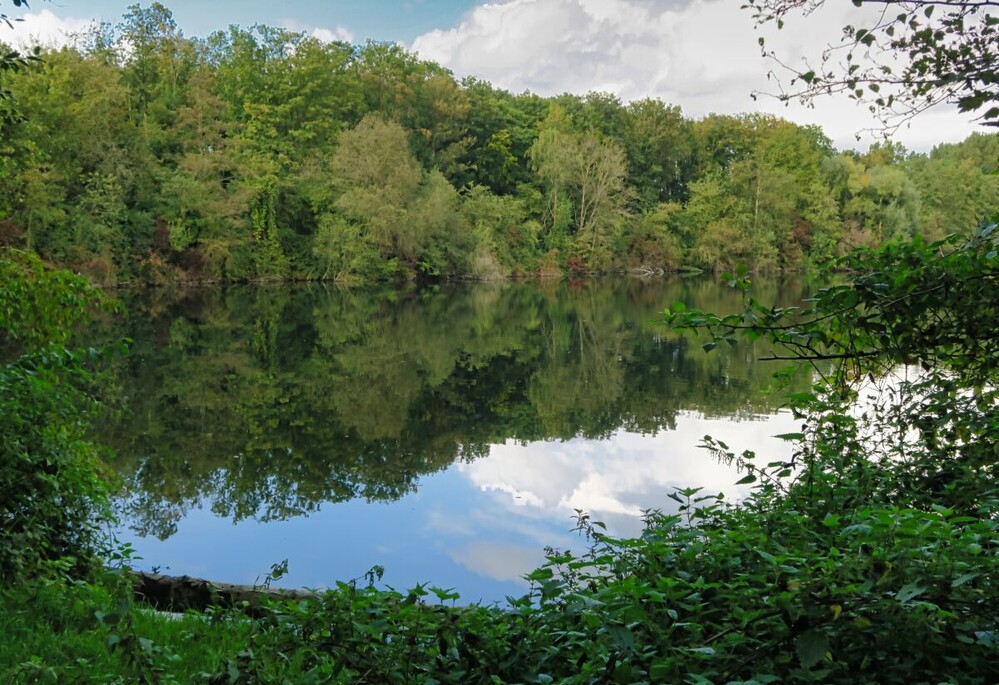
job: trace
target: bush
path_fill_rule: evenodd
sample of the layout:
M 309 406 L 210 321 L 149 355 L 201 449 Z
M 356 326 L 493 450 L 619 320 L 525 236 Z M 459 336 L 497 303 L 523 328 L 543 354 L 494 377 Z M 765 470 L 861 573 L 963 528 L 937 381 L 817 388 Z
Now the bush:
M 36 257 L 10 249 L 0 253 L 0 339 L 9 361 L 0 367 L 0 576 L 9 581 L 36 574 L 51 561 L 64 570 L 88 566 L 94 557 L 99 513 L 103 511 L 107 496 L 101 480 L 97 448 L 87 439 L 87 418 L 95 400 L 85 391 L 93 379 L 84 362 L 100 355 L 96 350 L 72 352 L 63 348 L 74 325 L 92 307 L 110 308 L 111 303 L 82 279 L 69 273 L 47 269 Z

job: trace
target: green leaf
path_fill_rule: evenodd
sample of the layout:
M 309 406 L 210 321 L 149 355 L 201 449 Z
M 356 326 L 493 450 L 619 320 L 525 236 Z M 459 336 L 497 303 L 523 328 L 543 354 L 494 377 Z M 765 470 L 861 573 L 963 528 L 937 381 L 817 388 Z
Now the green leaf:
M 614 625 L 610 625 L 605 628 L 607 634 L 617 647 L 627 650 L 632 650 L 635 646 L 634 636 L 631 630 L 624 626 Z
M 696 648 L 690 648 L 689 651 L 693 653 L 707 655 L 713 655 L 717 652 L 714 648 L 708 647 L 698 647 Z
M 777 558 L 770 554 L 762 550 L 757 550 L 757 554 L 762 558 L 770 563 L 777 564 L 778 562 Z
M 977 577 L 982 574 L 976 572 L 964 574 L 954 579 L 951 583 L 951 587 L 954 588 L 961 586 Z
M 826 656 L 830 649 L 828 640 L 824 634 L 815 629 L 809 629 L 800 635 L 796 642 L 796 649 L 802 668 L 809 669 L 816 664 Z
M 526 579 L 530 581 L 539 581 L 550 580 L 555 575 L 552 569 L 543 567 L 535 570 L 526 576 Z
M 736 485 L 750 484 L 756 482 L 757 479 L 755 475 L 749 474 L 736 482 Z
M 915 583 L 910 583 L 901 588 L 896 595 L 896 599 L 902 602 L 906 602 L 914 598 L 923 593 L 926 590 Z
M 649 674 L 654 681 L 661 682 L 665 682 L 672 676 L 673 670 L 672 662 L 668 659 L 664 658 L 659 658 L 652 662 Z

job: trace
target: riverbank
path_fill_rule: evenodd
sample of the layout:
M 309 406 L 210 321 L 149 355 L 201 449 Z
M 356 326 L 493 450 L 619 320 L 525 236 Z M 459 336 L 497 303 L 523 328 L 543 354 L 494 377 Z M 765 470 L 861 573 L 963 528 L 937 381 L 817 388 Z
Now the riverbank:
M 997 678 L 995 592 L 997 529 L 990 517 L 958 516 L 949 510 L 930 511 L 874 506 L 818 515 L 826 506 L 805 508 L 799 492 L 787 498 L 758 498 L 742 509 L 726 506 L 723 499 L 691 490 L 677 494 L 685 503 L 681 517 L 652 516 L 641 540 L 612 540 L 601 535 L 601 523 L 579 520 L 594 546 L 581 556 L 550 551 L 546 564 L 531 574 L 531 593 L 502 607 L 449 608 L 458 597 L 449 591 L 420 586 L 401 594 L 345 583 L 319 596 L 260 603 L 248 615 L 241 605 L 172 617 L 149 610 L 131 601 L 126 577 L 110 575 L 95 583 L 33 582 L 0 592 L 5 639 L 0 647 L 0 673 L 7 682 L 277 683 L 282 682 L 600 683 L 613 682 L 857 682 L 857 676 L 879 683 L 911 682 L 912 673 L 924 674 L 928 682 L 992 683 Z M 827 495 L 856 494 L 856 484 L 848 481 L 831 491 L 822 483 Z

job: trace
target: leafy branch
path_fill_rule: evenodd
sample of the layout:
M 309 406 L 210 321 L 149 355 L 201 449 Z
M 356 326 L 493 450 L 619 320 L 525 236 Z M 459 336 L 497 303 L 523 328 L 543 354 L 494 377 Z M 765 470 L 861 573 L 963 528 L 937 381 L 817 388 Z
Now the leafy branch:
M 820 95 L 843 94 L 868 105 L 869 111 L 880 119 L 887 136 L 927 109 L 944 102 L 956 105 L 961 112 L 977 113 L 982 125 L 999 126 L 999 18 L 992 9 L 999 6 L 994 0 L 854 0 L 862 25 L 846 25 L 838 42 L 825 46 L 815 63 L 806 59 L 801 66 L 790 65 L 767 46 L 765 37 L 758 38 L 762 54 L 778 66 L 772 73 L 780 85 L 775 97 L 784 102 L 796 100 L 809 105 Z M 743 7 L 751 10 L 758 26 L 774 24 L 780 31 L 792 13 L 808 16 L 826 4 L 825 0 L 748 0 Z M 864 13 L 865 7 L 876 9 Z
M 666 322 L 673 327 L 705 331 L 712 339 L 703 346 L 710 351 L 722 341 L 733 344 L 739 335 L 751 339 L 765 338 L 787 353 L 764 357 L 769 360 L 795 360 L 814 364 L 831 361 L 840 362 L 834 376 L 840 385 L 873 372 L 882 373 L 902 364 L 918 364 L 924 368 L 941 367 L 958 370 L 967 378 L 984 379 L 999 354 L 999 344 L 992 333 L 999 314 L 999 300 L 995 296 L 999 253 L 995 223 L 989 223 L 968 239 L 952 236 L 936 242 L 914 241 L 889 245 L 881 251 L 862 250 L 837 262 L 834 267 L 853 276 L 850 283 L 820 289 L 803 308 L 766 307 L 750 297 L 742 313 L 722 317 L 698 311 L 688 311 L 681 303 L 663 312 Z M 743 275 L 726 277 L 730 286 L 747 292 L 751 282 Z

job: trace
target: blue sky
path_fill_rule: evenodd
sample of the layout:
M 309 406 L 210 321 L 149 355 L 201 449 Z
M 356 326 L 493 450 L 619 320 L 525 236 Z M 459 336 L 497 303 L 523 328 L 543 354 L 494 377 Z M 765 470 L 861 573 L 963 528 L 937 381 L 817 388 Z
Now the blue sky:
M 234 23 L 244 26 L 260 23 L 309 33 L 326 40 L 339 39 L 361 44 L 369 39 L 396 42 L 452 70 L 459 77 L 472 75 L 514 92 L 531 91 L 547 97 L 562 93 L 612 92 L 624 101 L 653 97 L 681 107 L 686 115 L 699 118 L 710 113 L 734 114 L 758 111 L 773 113 L 799 123 L 819 125 L 839 148 L 864 148 L 880 136 L 863 131 L 880 127 L 864 107 L 844 98 L 823 99 L 813 109 L 796 103 L 788 107 L 770 97 L 751 98 L 753 91 L 774 92 L 775 84 L 766 77 L 772 66 L 761 57 L 757 41 L 761 34 L 737 0 L 405 0 L 163 0 L 186 36 L 203 36 Z M 0 0 L 0 6 L 13 16 L 24 15 L 13 31 L 0 26 L 0 40 L 16 44 L 36 40 L 50 45 L 65 42 L 66 31 L 78 30 L 94 19 L 116 23 L 133 0 L 33 0 L 27 14 Z M 801 67 L 825 45 L 838 40 L 844 24 L 863 25 L 866 6 L 859 9 L 844 0 L 829 1 L 806 19 L 793 18 L 784 31 L 763 30 L 768 44 L 789 64 Z M 969 116 L 938 106 L 899 131 L 894 138 L 912 150 L 927 151 L 936 143 L 960 141 L 976 129 Z
M 453 25 L 476 4 L 470 0 L 408 0 L 402 1 L 374 0 L 166 0 L 163 4 L 171 10 L 178 24 L 187 36 L 203 36 L 232 24 L 247 26 L 257 23 L 271 25 L 295 24 L 296 29 L 326 28 L 332 30 L 339 27 L 347 30 L 361 41 L 369 39 L 411 43 L 418 35 L 439 27 Z M 99 0 L 87 2 L 83 0 L 31 0 L 31 10 L 36 13 L 46 9 L 61 17 L 97 17 L 103 21 L 116 22 L 136 0 Z

